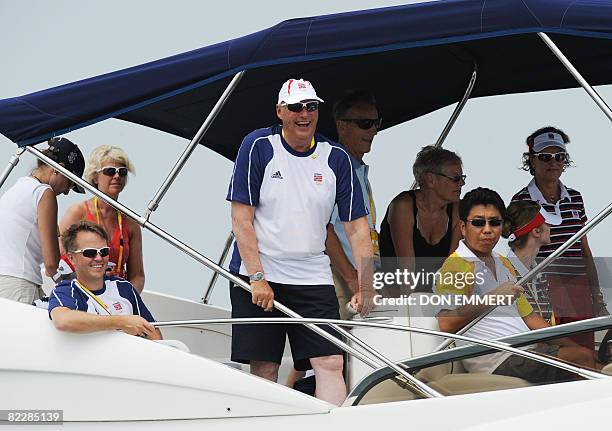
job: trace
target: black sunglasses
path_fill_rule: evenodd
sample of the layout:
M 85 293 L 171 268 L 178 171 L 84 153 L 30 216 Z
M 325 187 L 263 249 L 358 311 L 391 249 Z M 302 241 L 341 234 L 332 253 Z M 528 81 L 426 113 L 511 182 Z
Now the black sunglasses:
M 465 183 L 467 176 L 463 174 L 461 175 L 456 175 L 450 176 L 440 172 L 430 172 L 432 173 L 446 178 L 456 183 L 463 182 Z
M 289 111 L 296 113 L 302 112 L 305 108 L 307 112 L 314 112 L 318 110 L 319 102 L 317 101 L 311 101 L 309 102 L 301 102 L 289 104 L 284 104 L 284 106 L 286 106 Z
M 487 223 L 492 227 L 498 227 L 502 225 L 504 220 L 496 218 L 488 219 L 489 220 L 482 218 L 476 218 L 474 219 L 468 219 L 467 221 L 471 223 L 472 226 L 477 227 L 484 227 Z
M 72 253 L 82 253 L 84 257 L 89 258 L 95 258 L 98 253 L 101 257 L 105 257 L 109 255 L 110 249 L 109 247 L 103 247 L 98 249 L 96 248 L 86 248 L 72 251 Z
M 532 153 L 530 154 L 538 158 L 538 160 L 546 163 L 550 162 L 553 158 L 558 162 L 564 162 L 568 160 L 568 156 L 569 156 L 567 152 L 559 152 L 555 153 Z
M 348 118 L 346 119 L 342 119 L 339 121 L 351 122 L 357 125 L 360 129 L 364 130 L 368 130 L 374 127 L 378 130 L 381 128 L 382 122 L 382 118 L 370 119 L 354 119 Z
M 127 176 L 128 172 L 128 168 L 126 167 L 118 167 L 120 168 L 112 167 L 103 167 L 99 169 L 98 168 L 97 172 L 101 172 L 106 176 L 112 177 L 116 175 L 118 173 L 120 177 L 124 177 Z

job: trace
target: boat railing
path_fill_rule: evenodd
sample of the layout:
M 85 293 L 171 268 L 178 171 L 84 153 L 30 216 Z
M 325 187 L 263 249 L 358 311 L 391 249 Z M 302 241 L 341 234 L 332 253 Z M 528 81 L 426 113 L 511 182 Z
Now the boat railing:
M 412 375 L 421 369 L 447 362 L 499 351 L 507 352 L 576 374 L 586 379 L 608 379 L 610 376 L 574 365 L 540 354 L 518 348 L 519 347 L 575 333 L 612 327 L 612 315 L 599 318 L 541 329 L 521 334 L 494 340 L 483 340 L 467 336 L 428 329 L 382 322 L 390 319 L 386 317 L 381 317 L 355 321 L 333 319 L 277 317 L 263 318 L 229 318 L 182 320 L 158 322 L 152 324 L 158 328 L 223 324 L 238 324 L 242 325 L 269 324 L 325 325 L 331 327 L 365 327 L 408 332 L 441 337 L 471 343 L 467 346 L 462 346 L 440 352 L 423 355 L 400 363 L 404 370 Z M 405 390 L 423 392 L 420 387 L 415 387 L 412 381 L 404 379 L 389 367 L 381 367 L 362 379 L 350 393 L 344 405 L 355 405 L 373 387 L 384 380 L 393 379 Z M 339 345 L 346 353 L 351 354 L 351 350 Z

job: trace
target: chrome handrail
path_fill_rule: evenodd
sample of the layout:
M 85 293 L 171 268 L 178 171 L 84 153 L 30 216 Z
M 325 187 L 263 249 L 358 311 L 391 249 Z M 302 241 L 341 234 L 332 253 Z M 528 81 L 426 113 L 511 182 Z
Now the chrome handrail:
M 230 318 L 202 319 L 156 322 L 152 322 L 152 325 L 159 328 L 168 327 L 203 325 L 214 324 L 299 324 L 303 325 L 309 323 L 345 326 L 352 327 L 370 327 L 410 332 L 455 339 L 504 351 L 514 354 L 575 373 L 587 379 L 606 379 L 611 377 L 606 375 L 575 366 L 544 356 L 531 352 L 515 348 L 505 343 L 501 343 L 497 341 L 485 340 L 428 329 L 395 324 L 360 321 L 351 321 L 335 319 L 307 318 L 268 318 Z

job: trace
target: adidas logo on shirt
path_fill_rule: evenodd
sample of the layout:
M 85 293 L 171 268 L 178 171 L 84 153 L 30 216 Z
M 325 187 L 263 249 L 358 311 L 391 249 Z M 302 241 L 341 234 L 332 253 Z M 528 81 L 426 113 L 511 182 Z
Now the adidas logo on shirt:
M 282 176 L 280 171 L 277 171 L 271 175 L 271 178 L 276 179 L 283 179 L 283 176 Z

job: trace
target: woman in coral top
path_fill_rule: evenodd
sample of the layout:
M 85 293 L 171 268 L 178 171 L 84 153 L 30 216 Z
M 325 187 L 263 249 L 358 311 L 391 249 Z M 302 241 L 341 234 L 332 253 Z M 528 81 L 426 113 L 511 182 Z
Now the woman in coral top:
M 62 233 L 70 226 L 80 220 L 88 220 L 103 226 L 111 238 L 109 246 L 110 250 L 109 267 L 112 275 L 126 279 L 134 286 L 139 293 L 144 289 L 144 271 L 142 251 L 142 233 L 138 224 L 96 197 L 76 204 L 69 208 L 60 222 L 59 226 Z M 134 173 L 134 167 L 127 155 L 121 148 L 109 145 L 102 145 L 93 150 L 88 160 L 84 174 L 84 178 L 102 192 L 117 200 L 126 185 L 128 172 Z

